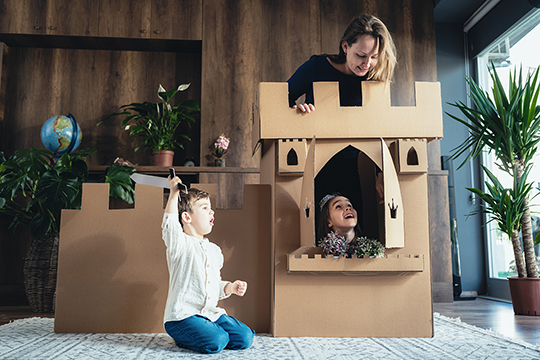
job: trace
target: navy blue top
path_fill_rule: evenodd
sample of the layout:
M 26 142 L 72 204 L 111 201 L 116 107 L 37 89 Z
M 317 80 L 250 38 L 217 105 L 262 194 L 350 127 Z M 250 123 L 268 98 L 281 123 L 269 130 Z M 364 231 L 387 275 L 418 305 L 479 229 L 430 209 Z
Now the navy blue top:
M 297 99 L 304 94 L 306 94 L 306 103 L 314 104 L 313 93 L 313 82 L 335 81 L 339 81 L 340 103 L 341 106 L 362 106 L 361 82 L 367 78 L 354 75 L 348 75 L 341 72 L 335 68 L 328 60 L 326 55 L 313 55 L 311 58 L 298 68 L 294 74 L 288 79 L 289 89 L 289 106 L 294 106 Z

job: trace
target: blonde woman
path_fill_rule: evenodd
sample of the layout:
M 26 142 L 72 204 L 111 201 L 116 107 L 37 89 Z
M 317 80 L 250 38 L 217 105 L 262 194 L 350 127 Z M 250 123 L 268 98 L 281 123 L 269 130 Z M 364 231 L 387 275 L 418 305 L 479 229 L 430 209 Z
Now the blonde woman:
M 392 37 L 383 22 L 374 16 L 366 14 L 355 18 L 348 26 L 340 42 L 338 55 L 314 55 L 300 67 L 296 71 L 288 81 L 289 85 L 289 101 L 291 107 L 296 107 L 303 112 L 310 112 L 315 110 L 313 98 L 313 82 L 330 81 L 338 81 L 339 85 L 341 106 L 362 106 L 361 81 L 379 81 L 390 82 L 393 76 L 396 59 L 396 51 Z M 306 99 L 304 103 L 296 104 L 297 99 L 306 94 Z

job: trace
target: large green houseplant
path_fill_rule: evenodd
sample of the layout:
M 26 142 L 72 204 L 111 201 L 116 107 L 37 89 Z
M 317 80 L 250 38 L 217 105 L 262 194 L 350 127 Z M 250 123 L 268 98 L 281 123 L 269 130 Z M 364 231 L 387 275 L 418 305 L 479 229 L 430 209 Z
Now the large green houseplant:
M 9 228 L 15 229 L 18 225 L 28 226 L 33 240 L 24 267 L 25 285 L 27 296 L 33 311 L 40 312 L 48 312 L 53 310 L 53 300 L 56 282 L 56 268 L 58 248 L 58 234 L 60 227 L 60 213 L 62 209 L 80 209 L 82 194 L 82 184 L 87 181 L 89 174 L 85 158 L 96 151 L 93 148 L 64 154 L 57 160 L 49 150 L 40 150 L 33 148 L 31 150 L 21 149 L 8 158 L 0 151 L 0 213 L 3 219 L 9 223 Z M 107 168 L 105 180 L 110 186 L 110 195 L 120 198 L 129 203 L 133 203 L 134 186 L 129 176 L 135 169 L 118 165 Z
M 529 202 L 532 183 L 527 182 L 527 175 L 533 165 L 532 161 L 540 141 L 540 107 L 538 103 L 540 88 L 539 75 L 540 67 L 526 74 L 522 74 L 522 68 L 511 70 L 507 92 L 504 87 L 493 64 L 488 69 L 493 83 L 491 95 L 471 79 L 467 79 L 470 89 L 470 97 L 473 107 L 468 106 L 461 102 L 452 104 L 462 112 L 463 118 L 446 113 L 469 129 L 469 137 L 455 149 L 452 158 L 467 154 L 460 167 L 467 161 L 478 157 L 483 149 L 495 155 L 495 164 L 514 179 L 512 188 L 506 190 L 487 168 L 483 167 L 488 180 L 486 184 L 487 191 L 471 188 L 470 190 L 483 200 L 483 211 L 490 214 L 501 230 L 510 236 L 513 247 L 516 267 L 519 278 L 535 279 L 539 277 L 537 260 L 535 255 Z M 510 284 L 514 309 L 517 314 L 512 283 L 515 280 L 510 277 Z M 518 234 L 521 230 L 521 240 Z
M 189 126 L 196 122 L 193 115 L 200 111 L 200 107 L 196 100 L 191 99 L 176 105 L 171 104 L 172 98 L 179 92 L 184 91 L 189 88 L 190 84 L 183 84 L 168 92 L 160 84 L 158 89 L 157 96 L 162 101 L 155 103 L 146 101 L 142 103 L 134 103 L 120 106 L 121 112 L 112 114 L 96 125 L 99 125 L 104 121 L 119 116 L 125 116 L 121 124 L 122 128 L 129 132 L 130 135 L 137 135 L 142 139 L 140 145 L 135 148 L 135 152 L 142 146 L 151 148 L 154 154 L 163 151 L 172 151 L 177 148 L 183 148 L 182 142 L 178 140 L 176 131 L 180 124 L 186 121 Z M 185 134 L 177 134 L 181 138 L 188 141 L 192 140 Z

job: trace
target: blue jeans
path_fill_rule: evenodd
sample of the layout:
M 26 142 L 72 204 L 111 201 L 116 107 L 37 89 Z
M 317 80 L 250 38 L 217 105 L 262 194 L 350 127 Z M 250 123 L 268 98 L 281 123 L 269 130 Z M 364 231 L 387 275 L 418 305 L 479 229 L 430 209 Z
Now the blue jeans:
M 176 342 L 178 346 L 187 348 L 202 353 L 215 353 L 219 352 L 225 348 L 238 350 L 250 347 L 253 341 L 254 331 L 247 326 L 231 316 L 225 315 L 221 315 L 219 319 L 214 322 L 205 317 L 198 315 L 194 315 L 180 321 L 171 321 L 165 323 L 165 330 Z

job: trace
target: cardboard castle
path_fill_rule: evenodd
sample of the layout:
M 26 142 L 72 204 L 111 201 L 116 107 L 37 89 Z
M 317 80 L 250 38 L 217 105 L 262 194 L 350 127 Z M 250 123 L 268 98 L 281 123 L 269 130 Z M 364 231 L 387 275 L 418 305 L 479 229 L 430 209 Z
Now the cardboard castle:
M 225 280 L 243 279 L 249 283 L 246 297 L 225 299 L 219 305 L 258 332 L 270 332 L 275 336 L 360 337 L 433 337 L 430 271 L 428 213 L 427 141 L 442 137 L 442 112 L 439 83 L 416 83 L 416 107 L 394 107 L 390 105 L 389 87 L 377 82 L 363 82 L 363 107 L 340 107 L 337 83 L 314 83 L 315 113 L 303 114 L 288 107 L 287 83 L 261 83 L 254 112 L 253 143 L 256 155 L 261 157 L 261 185 L 245 185 L 242 210 L 216 210 L 216 225 L 208 238 L 222 248 L 225 258 L 222 276 Z M 168 286 L 168 276 L 160 226 L 163 210 L 162 189 L 137 184 L 135 209 L 108 210 L 107 184 L 84 184 L 82 210 L 63 210 L 61 227 L 55 332 L 163 332 L 162 319 Z M 316 244 L 315 233 L 318 199 L 315 191 L 321 171 L 334 160 L 334 155 L 352 149 L 357 155 L 359 182 L 354 184 L 360 194 L 363 231 L 382 242 L 386 246 L 385 258 L 324 258 Z M 377 168 L 383 171 L 384 197 L 381 205 L 375 190 Z M 213 194 L 220 190 L 210 184 L 191 185 L 202 188 Z

